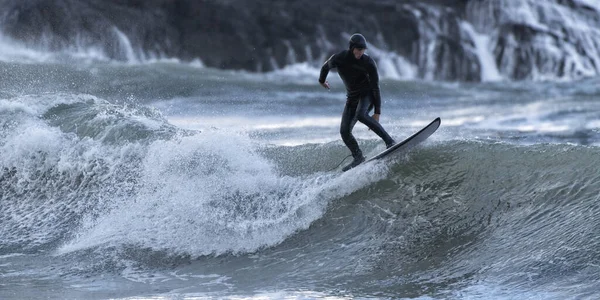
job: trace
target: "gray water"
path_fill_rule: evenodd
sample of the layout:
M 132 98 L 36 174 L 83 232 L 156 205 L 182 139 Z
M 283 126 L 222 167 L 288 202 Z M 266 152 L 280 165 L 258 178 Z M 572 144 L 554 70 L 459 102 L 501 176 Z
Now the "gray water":
M 343 173 L 336 167 L 349 153 L 339 138 L 338 127 L 345 100 L 343 86 L 336 74 L 330 74 L 331 92 L 317 85 L 318 70 L 304 64 L 265 74 L 217 70 L 174 61 L 134 64 L 91 61 L 0 62 L 0 299 L 214 298 L 235 297 L 301 298 L 534 299 L 592 299 L 599 298 L 598 177 L 600 92 L 597 78 L 566 82 L 518 82 L 456 83 L 425 81 L 404 81 L 384 77 L 381 83 L 383 101 L 381 123 L 398 141 L 409 136 L 438 116 L 443 126 L 421 146 L 392 158 Z M 384 149 L 383 142 L 359 123 L 354 131 L 365 154 L 372 156 Z

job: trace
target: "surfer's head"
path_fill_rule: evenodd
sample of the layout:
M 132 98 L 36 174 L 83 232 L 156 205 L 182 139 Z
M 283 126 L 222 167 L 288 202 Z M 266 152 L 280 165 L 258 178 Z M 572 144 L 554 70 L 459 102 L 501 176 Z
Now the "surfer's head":
M 350 38 L 349 42 L 349 46 L 350 52 L 351 50 L 353 54 L 356 59 L 360 59 L 361 57 L 364 53 L 367 48 L 367 43 L 365 38 L 362 34 L 358 33 L 354 33 Z

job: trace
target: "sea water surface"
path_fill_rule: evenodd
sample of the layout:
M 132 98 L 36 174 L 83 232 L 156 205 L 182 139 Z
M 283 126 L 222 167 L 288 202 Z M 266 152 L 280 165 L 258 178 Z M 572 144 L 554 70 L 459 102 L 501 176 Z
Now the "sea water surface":
M 303 63 L 265 74 L 217 70 L 170 59 L 135 64 L 92 60 L 11 59 L 0 62 L 0 299 L 261 298 L 561 299 L 594 299 L 600 297 L 600 172 L 600 101 L 599 79 L 556 82 L 508 82 L 460 83 L 406 80 L 383 75 L 381 124 L 400 142 L 437 117 L 443 119 L 441 128 L 420 146 L 407 153 L 341 173 L 339 164 L 350 153 L 340 140 L 338 129 L 346 94 L 336 73 L 330 74 L 331 91 L 317 85 L 318 69 Z M 359 123 L 354 131 L 365 154 L 372 156 L 385 148 L 383 142 Z

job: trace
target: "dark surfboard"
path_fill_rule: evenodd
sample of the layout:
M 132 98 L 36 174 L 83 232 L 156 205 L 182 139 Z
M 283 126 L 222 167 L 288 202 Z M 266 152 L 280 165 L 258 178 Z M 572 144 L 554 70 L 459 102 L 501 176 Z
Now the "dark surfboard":
M 380 159 L 395 153 L 399 153 L 410 149 L 427 139 L 430 136 L 438 129 L 441 123 L 441 119 L 438 117 L 429 124 L 419 131 L 401 142 L 396 144 L 377 155 L 373 157 L 366 161 L 367 162 Z

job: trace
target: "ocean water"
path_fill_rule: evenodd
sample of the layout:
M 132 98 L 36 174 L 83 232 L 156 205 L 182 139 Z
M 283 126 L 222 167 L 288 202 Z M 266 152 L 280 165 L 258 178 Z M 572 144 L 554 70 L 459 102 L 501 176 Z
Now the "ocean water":
M 6 59 L 0 62 L 0 299 L 118 299 L 275 298 L 298 299 L 326 298 L 495 299 L 595 299 L 600 297 L 600 174 L 597 169 L 600 162 L 600 83 L 597 78 L 556 82 L 512 82 L 499 79 L 482 83 L 457 83 L 399 79 L 385 75 L 381 83 L 383 102 L 381 123 L 398 140 L 406 138 L 438 116 L 443 120 L 440 129 L 419 147 L 392 158 L 341 173 L 338 165 L 349 153 L 339 138 L 338 127 L 345 100 L 343 85 L 335 73 L 329 75 L 330 92 L 317 85 L 318 69 L 304 63 L 266 74 L 217 70 L 169 59 L 133 64 L 90 59 L 42 59 Z M 385 148 L 383 142 L 359 123 L 354 131 L 365 154 L 372 156 Z

